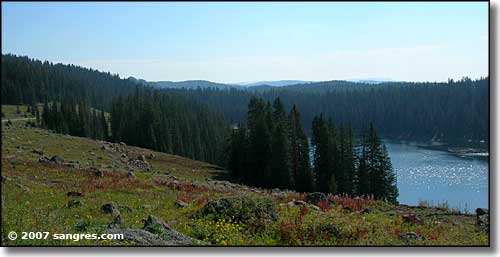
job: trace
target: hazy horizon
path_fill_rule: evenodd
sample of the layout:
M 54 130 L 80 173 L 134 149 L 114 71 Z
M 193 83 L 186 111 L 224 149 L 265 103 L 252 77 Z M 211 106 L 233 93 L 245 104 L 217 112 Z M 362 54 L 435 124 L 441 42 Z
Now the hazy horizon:
M 289 80 L 318 81 L 341 80 L 365 80 L 373 78 L 387 78 L 394 81 L 446 81 L 450 78 L 457 79 L 467 76 L 474 79 L 488 76 L 488 2 L 447 2 L 373 3 L 367 2 L 291 3 L 40 3 L 2 2 L 2 52 L 28 56 L 32 58 L 77 65 L 119 75 L 123 78 L 132 77 L 149 81 L 171 81 L 204 80 L 229 84 L 266 81 Z

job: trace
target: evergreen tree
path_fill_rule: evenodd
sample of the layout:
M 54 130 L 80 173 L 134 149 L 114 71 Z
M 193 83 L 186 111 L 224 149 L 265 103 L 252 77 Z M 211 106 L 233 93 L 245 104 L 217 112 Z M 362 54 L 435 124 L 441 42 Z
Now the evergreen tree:
M 249 153 L 248 168 L 250 173 L 249 183 L 258 186 L 264 187 L 270 184 L 270 173 L 271 139 L 271 131 L 270 127 L 274 127 L 270 124 L 272 121 L 272 114 L 268 104 L 266 105 L 262 99 L 252 98 L 250 101 L 248 108 L 248 117 L 249 141 Z
M 314 180 L 310 165 L 309 150 L 309 142 L 301 122 L 300 114 L 296 106 L 294 105 L 291 111 L 289 120 L 290 120 L 291 133 L 290 134 L 291 148 L 292 170 L 292 176 L 294 177 L 295 185 L 295 190 L 302 192 L 310 192 L 314 190 Z
M 328 128 L 324 121 L 323 114 L 320 114 L 320 116 L 313 119 L 312 130 L 313 134 L 312 139 L 312 143 L 314 147 L 314 158 L 313 162 L 314 166 L 314 172 L 316 177 L 317 185 L 317 190 L 322 192 L 329 193 L 332 188 L 336 188 L 336 186 L 330 186 L 329 183 L 335 183 L 335 179 L 332 170 L 333 164 L 332 166 L 331 150 L 332 145 L 330 141 Z
M 276 98 L 273 104 L 274 114 L 274 131 L 272 135 L 271 158 L 271 182 L 274 187 L 283 188 L 291 188 L 293 184 L 293 177 L 291 173 L 291 164 L 289 134 L 289 125 L 283 105 L 279 98 Z

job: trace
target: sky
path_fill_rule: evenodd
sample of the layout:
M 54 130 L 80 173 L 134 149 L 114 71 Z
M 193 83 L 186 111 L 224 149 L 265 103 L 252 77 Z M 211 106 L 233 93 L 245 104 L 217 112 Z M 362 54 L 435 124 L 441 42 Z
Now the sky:
M 488 2 L 275 2 L 271 3 L 257 2 L 148 2 L 108 3 L 88 2 L 2 2 L 2 54 L 28 55 L 33 58 L 83 66 L 117 74 L 124 78 L 131 76 L 151 81 L 207 80 L 228 83 L 274 80 L 305 80 L 318 81 L 344 79 L 364 79 L 381 78 L 402 81 L 445 81 L 449 78 L 458 79 L 465 76 L 476 78 L 488 76 Z

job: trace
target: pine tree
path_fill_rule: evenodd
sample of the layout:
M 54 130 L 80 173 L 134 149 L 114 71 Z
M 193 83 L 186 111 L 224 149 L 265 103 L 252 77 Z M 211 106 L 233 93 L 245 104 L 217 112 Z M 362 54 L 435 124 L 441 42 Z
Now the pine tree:
M 312 143 L 314 147 L 314 172 L 316 177 L 317 185 L 317 189 L 322 192 L 329 193 L 331 189 L 336 187 L 331 186 L 328 184 L 335 181 L 333 172 L 332 171 L 332 160 L 331 156 L 332 148 L 332 144 L 330 140 L 328 128 L 324 121 L 323 114 L 320 114 L 320 116 L 313 119 L 312 130 L 313 134 L 312 139 Z
M 398 190 L 397 188 L 395 175 L 385 146 L 381 141 L 376 132 L 374 125 L 370 123 L 367 133 L 363 141 L 363 148 L 358 171 L 358 192 L 363 195 L 367 193 L 374 196 L 377 199 L 383 199 L 393 203 L 397 202 Z
M 399 195 L 397 184 L 396 174 L 394 172 L 386 146 L 383 143 L 382 151 L 381 168 L 384 172 L 384 178 L 385 184 L 384 186 L 386 191 L 384 193 L 384 198 L 389 202 L 395 204 L 397 203 L 397 198 Z
M 274 130 L 272 135 L 271 158 L 271 182 L 273 187 L 283 188 L 291 188 L 293 184 L 293 177 L 291 173 L 290 147 L 289 136 L 288 134 L 289 130 L 288 122 L 283 105 L 279 98 L 276 98 L 273 103 L 274 115 Z
M 228 162 L 227 166 L 230 172 L 233 179 L 241 180 L 245 183 L 248 179 L 248 175 L 246 169 L 246 152 L 247 154 L 246 143 L 247 140 L 246 135 L 246 129 L 240 125 L 238 127 L 233 129 L 229 141 L 229 149 L 226 151 L 230 153 L 229 154 Z
M 248 113 L 249 144 L 249 159 L 248 166 L 250 174 L 249 183 L 258 186 L 264 187 L 270 184 L 270 174 L 271 138 L 271 128 L 274 127 L 272 123 L 272 111 L 268 102 L 267 106 L 262 99 L 252 98 L 249 104 Z
M 356 187 L 357 195 L 362 196 L 366 196 L 370 195 L 371 191 L 370 184 L 370 178 L 368 173 L 367 160 L 368 156 L 367 151 L 367 146 L 365 142 L 365 138 L 363 137 L 360 156 L 358 159 L 358 164 L 356 180 L 357 184 Z
M 309 142 L 301 122 L 300 114 L 296 106 L 294 105 L 291 111 L 289 120 L 290 120 L 291 133 L 290 134 L 291 147 L 292 169 L 292 176 L 294 177 L 295 185 L 295 190 L 299 192 L 310 192 L 314 190 L 314 180 L 310 165 L 309 150 Z

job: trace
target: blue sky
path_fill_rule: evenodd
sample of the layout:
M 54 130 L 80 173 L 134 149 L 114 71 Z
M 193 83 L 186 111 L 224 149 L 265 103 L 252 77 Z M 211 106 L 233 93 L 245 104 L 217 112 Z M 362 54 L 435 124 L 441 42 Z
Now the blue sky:
M 176 3 L 160 2 L 138 3 L 108 3 L 86 2 L 80 3 L 2 2 L 2 53 L 11 53 L 56 62 L 70 63 L 118 74 L 122 77 L 133 76 L 151 81 L 203 79 L 219 82 L 234 82 L 295 79 L 304 80 L 317 80 L 383 78 L 412 81 L 439 81 L 466 76 L 476 78 L 488 75 L 488 2 L 352 2 L 285 2 L 265 3 L 261 2 L 237 3 L 208 2 Z

